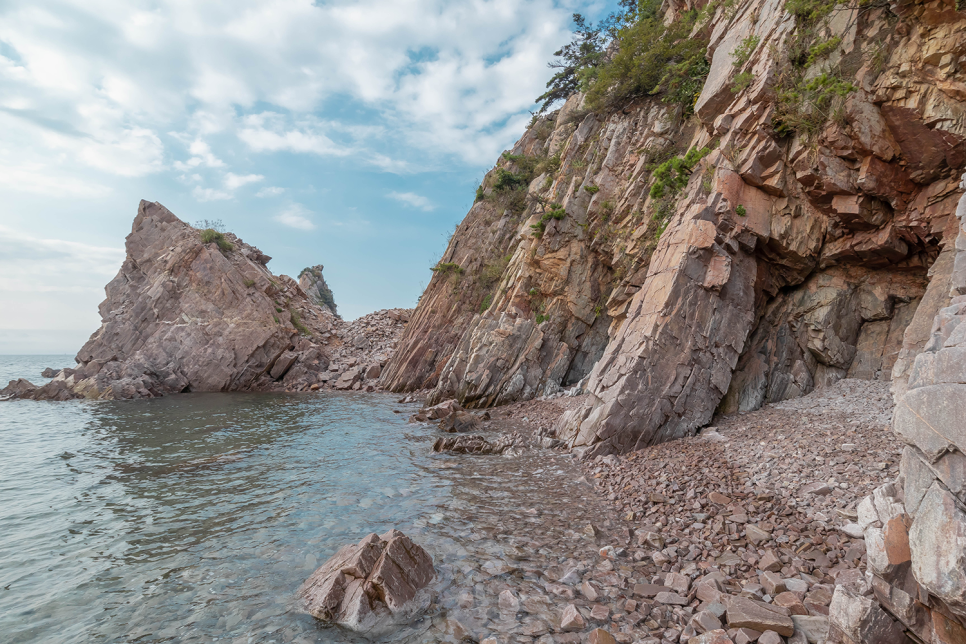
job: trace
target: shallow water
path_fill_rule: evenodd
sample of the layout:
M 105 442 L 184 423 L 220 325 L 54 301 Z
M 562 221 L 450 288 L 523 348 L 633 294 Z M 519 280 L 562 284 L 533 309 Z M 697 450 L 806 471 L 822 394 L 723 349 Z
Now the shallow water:
M 429 450 L 436 428 L 405 423 L 413 409 L 384 394 L 189 394 L 153 400 L 104 402 L 0 402 L 0 630 L 4 642 L 345 642 L 359 639 L 339 629 L 323 626 L 299 611 L 293 595 L 303 580 L 342 545 L 395 526 L 426 547 L 437 563 L 436 604 L 428 616 L 390 638 L 408 641 L 455 641 L 454 618 L 476 637 L 504 631 L 540 633 L 536 620 L 552 621 L 558 607 L 540 596 L 540 571 L 569 558 L 591 557 L 596 547 L 580 530 L 604 510 L 567 456 L 542 450 L 515 457 L 439 456 Z M 67 366 L 71 359 L 0 357 L 0 377 L 29 377 L 37 384 L 43 366 Z M 508 587 L 532 599 L 529 612 L 506 616 L 496 610 L 498 590 Z

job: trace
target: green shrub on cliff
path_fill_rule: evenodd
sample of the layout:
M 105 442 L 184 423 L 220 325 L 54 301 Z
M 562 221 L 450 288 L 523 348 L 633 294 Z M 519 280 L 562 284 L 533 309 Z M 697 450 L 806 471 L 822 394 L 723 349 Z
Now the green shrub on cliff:
M 620 0 L 621 9 L 593 28 L 577 13 L 574 17 L 575 25 L 574 40 L 554 54 L 560 58 L 550 63 L 551 68 L 560 69 L 547 84 L 548 90 L 535 101 L 541 104 L 540 113 L 578 91 L 587 92 L 587 105 L 594 111 L 615 109 L 630 99 L 651 95 L 661 95 L 663 102 L 681 105 L 685 113 L 690 113 L 710 70 L 710 65 L 705 57 L 708 42 L 703 33 L 693 34 L 694 26 L 703 14 L 697 11 L 682 12 L 671 24 L 665 25 L 660 0 Z M 605 53 L 612 49 L 615 53 L 608 57 Z
M 661 95 L 664 102 L 680 104 L 685 112 L 690 112 L 710 70 L 710 66 L 705 57 L 708 41 L 702 36 L 692 37 L 692 32 L 698 17 L 698 11 L 685 12 L 669 25 L 664 24 L 659 1 L 645 1 L 626 17 L 627 25 L 618 30 L 615 36 L 616 52 L 612 58 L 599 67 L 587 93 L 588 106 L 596 110 L 614 109 L 631 99 L 651 95 Z
M 551 203 L 548 211 L 547 209 L 537 223 L 530 226 L 534 231 L 533 235 L 538 238 L 542 237 L 542 236 L 545 231 L 547 223 L 552 219 L 555 220 L 561 220 L 565 217 L 566 213 L 565 209 L 559 203 Z
M 226 252 L 234 250 L 234 246 L 226 239 L 222 233 L 211 228 L 207 228 L 201 232 L 200 236 L 202 243 L 207 244 L 212 242 L 216 243 L 219 249 Z
M 840 36 L 824 40 L 830 17 L 836 6 L 835 0 L 786 0 L 785 9 L 796 17 L 796 29 L 786 38 L 784 51 L 775 86 L 775 109 L 772 123 L 779 136 L 799 134 L 811 140 L 840 112 L 847 96 L 857 88 L 848 81 L 854 70 L 843 70 L 841 61 L 834 65 L 822 64 L 842 43 Z M 821 64 L 817 75 L 814 68 Z
M 706 148 L 692 148 L 682 157 L 676 156 L 663 163 L 654 170 L 653 176 L 655 180 L 650 191 L 650 196 L 655 199 L 660 199 L 668 195 L 672 196 L 686 186 L 692 170 L 699 161 L 709 154 L 711 150 Z
M 429 270 L 441 275 L 456 274 L 461 274 L 465 271 L 459 264 L 451 262 L 440 262 Z
M 289 309 L 291 321 L 293 325 L 298 332 L 303 335 L 311 335 L 311 333 L 307 327 L 302 323 L 300 316 L 295 309 Z

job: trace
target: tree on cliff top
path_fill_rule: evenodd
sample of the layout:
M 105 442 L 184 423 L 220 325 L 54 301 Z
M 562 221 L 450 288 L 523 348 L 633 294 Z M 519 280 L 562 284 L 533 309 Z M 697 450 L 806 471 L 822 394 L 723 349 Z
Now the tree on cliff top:
M 546 83 L 547 91 L 534 101 L 542 104 L 538 112 L 542 114 L 551 106 L 559 101 L 564 101 L 571 95 L 581 89 L 582 81 L 589 76 L 588 72 L 603 63 L 607 41 L 602 23 L 595 27 L 589 25 L 581 14 L 574 13 L 573 20 L 575 27 L 573 40 L 553 54 L 558 58 L 547 64 L 550 68 L 560 70 Z
M 665 103 L 681 103 L 686 113 L 691 110 L 711 67 L 705 58 L 707 38 L 691 36 L 700 14 L 696 11 L 685 12 L 665 26 L 660 0 L 621 0 L 622 10 L 592 28 L 579 13 L 574 16 L 576 28 L 573 41 L 555 54 L 559 59 L 550 63 L 550 67 L 561 69 L 547 84 L 548 90 L 535 101 L 542 102 L 540 114 L 558 100 L 564 100 L 576 91 L 587 92 L 587 105 L 594 110 L 614 109 L 628 100 L 642 96 L 660 94 Z

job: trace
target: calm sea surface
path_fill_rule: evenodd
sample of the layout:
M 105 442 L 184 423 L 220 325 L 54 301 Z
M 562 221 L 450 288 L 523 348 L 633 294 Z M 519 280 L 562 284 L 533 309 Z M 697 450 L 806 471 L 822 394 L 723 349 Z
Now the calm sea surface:
M 457 617 L 479 636 L 487 633 L 487 607 L 496 604 L 487 587 L 495 563 L 526 560 L 525 543 L 543 553 L 529 564 L 538 568 L 594 549 L 576 534 L 600 506 L 568 457 L 544 450 L 515 458 L 432 455 L 430 446 L 437 428 L 405 423 L 415 406 L 397 404 L 393 395 L 187 394 L 149 401 L 0 402 L 0 642 L 344 642 L 358 639 L 336 628 L 324 628 L 298 610 L 293 594 L 304 579 L 342 545 L 396 526 L 431 551 L 440 573 L 438 611 L 392 638 L 410 641 L 446 640 L 447 619 Z M 73 365 L 69 356 L 0 356 L 0 381 L 24 376 L 39 385 L 42 368 Z M 465 588 L 476 594 L 475 611 L 459 612 L 455 596 Z

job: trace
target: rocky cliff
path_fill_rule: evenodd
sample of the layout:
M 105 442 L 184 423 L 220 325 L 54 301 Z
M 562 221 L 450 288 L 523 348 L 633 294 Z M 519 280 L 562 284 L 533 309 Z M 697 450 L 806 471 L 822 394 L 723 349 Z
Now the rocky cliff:
M 585 95 L 574 94 L 560 110 L 538 120 L 485 178 L 476 203 L 454 235 L 383 378 L 386 386 L 399 391 L 433 385 L 432 401 L 455 397 L 465 406 L 487 406 L 551 393 L 585 379 L 592 403 L 563 417 L 556 434 L 588 455 L 625 451 L 694 433 L 718 411 L 734 412 L 801 395 L 847 376 L 905 382 L 915 356 L 927 342 L 933 316 L 947 301 L 959 173 L 966 164 L 966 17 L 951 1 L 801 6 L 781 0 L 746 0 L 706 5 L 690 36 L 707 42 L 708 73 L 690 116 L 686 106 L 643 96 L 609 110 L 589 111 Z M 665 5 L 668 22 L 694 8 L 689 2 Z
M 905 443 L 897 481 L 878 488 L 858 506 L 858 522 L 865 538 L 869 583 L 863 594 L 838 587 L 830 608 L 830 642 L 856 643 L 905 641 L 903 630 L 919 641 L 940 644 L 966 641 L 966 441 L 966 195 L 958 204 L 959 232 L 947 247 L 955 250 L 951 269 L 942 284 L 947 305 L 940 308 L 933 319 L 926 343 L 913 361 L 903 388 L 897 391 L 893 430 Z M 966 191 L 966 174 L 960 187 Z
M 327 308 L 333 315 L 338 316 L 337 308 L 332 291 L 326 283 L 322 273 L 323 269 L 323 265 L 317 265 L 303 269 L 299 276 L 299 286 L 306 294 L 311 302 L 318 306 Z
M 159 396 L 177 392 L 294 390 L 317 389 L 337 380 L 352 367 L 359 368 L 349 385 L 359 389 L 367 372 L 373 382 L 387 359 L 387 348 L 400 334 L 409 312 L 392 311 L 374 314 L 358 328 L 339 319 L 319 266 L 310 269 L 309 294 L 288 276 L 275 276 L 265 266 L 271 258 L 231 233 L 193 229 L 160 204 L 142 201 L 126 243 L 126 258 L 116 277 L 106 287 L 106 299 L 100 306 L 102 324 L 76 356 L 78 367 L 61 371 L 47 384 L 39 388 L 24 380 L 11 383 L 1 394 L 21 398 L 66 400 L 72 398 L 116 399 Z M 333 308 L 324 302 L 326 292 Z

